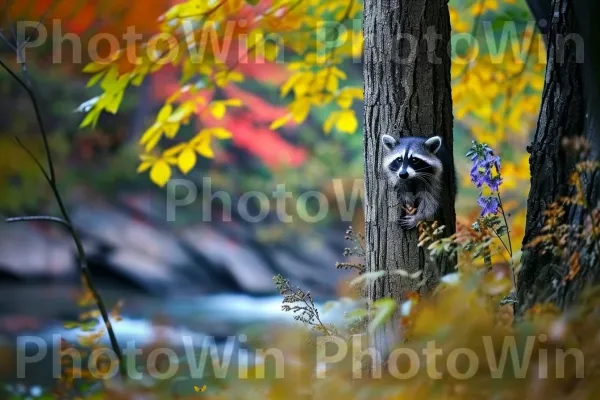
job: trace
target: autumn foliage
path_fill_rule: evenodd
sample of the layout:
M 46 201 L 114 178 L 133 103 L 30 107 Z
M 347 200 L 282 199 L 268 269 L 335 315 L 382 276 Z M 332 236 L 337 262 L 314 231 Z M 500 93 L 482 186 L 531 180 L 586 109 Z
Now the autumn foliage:
M 457 273 L 445 276 L 432 298 L 423 299 L 411 294 L 403 305 L 384 298 L 372 311 L 360 308 L 349 314 L 343 327 L 325 326 L 311 310 L 309 325 L 317 326 L 318 335 L 339 336 L 348 341 L 374 327 L 360 325 L 369 318 L 381 322 L 401 309 L 402 345 L 421 352 L 429 340 L 437 339 L 446 351 L 438 364 L 446 365 L 446 355 L 456 348 L 469 348 L 482 360 L 486 359 L 481 337 L 490 337 L 492 347 L 499 351 L 507 337 L 525 341 L 527 336 L 546 335 L 546 342 L 537 342 L 530 372 L 523 380 L 504 375 L 498 380 L 484 367 L 469 381 L 454 380 L 443 367 L 441 378 L 434 381 L 422 371 L 409 380 L 399 381 L 388 374 L 379 380 L 353 380 L 345 364 L 333 369 L 325 380 L 315 379 L 316 366 L 307 356 L 315 353 L 314 334 L 302 328 L 282 331 L 269 346 L 284 348 L 291 373 L 285 380 L 254 379 L 211 382 L 201 394 L 192 391 L 200 382 L 189 382 L 189 398 L 225 398 L 294 399 L 310 394 L 315 398 L 391 398 L 547 398 L 594 393 L 596 383 L 591 379 L 576 380 L 572 367 L 566 380 L 539 379 L 539 366 L 554 368 L 552 361 L 542 359 L 538 349 L 582 348 L 586 355 L 586 374 L 596 368 L 593 361 L 600 349 L 596 343 L 598 296 L 596 291 L 588 292 L 573 313 L 566 315 L 548 304 L 540 304 L 514 324 L 512 291 L 519 264 L 529 173 L 526 146 L 536 123 L 544 81 L 545 48 L 522 0 L 452 0 L 450 16 L 454 35 L 467 34 L 481 44 L 473 47 L 458 41 L 453 46 L 452 91 L 458 152 L 467 153 L 472 140 L 489 145 L 502 160 L 502 165 L 474 165 L 489 178 L 485 185 L 472 186 L 477 179 L 467 172 L 475 160 L 457 156 L 457 168 L 461 177 L 458 233 L 450 238 L 438 238 L 439 225 L 420 225 L 420 245 L 433 257 L 451 252 L 458 257 Z M 82 104 L 81 128 L 94 129 L 103 115 L 118 113 L 126 95 L 153 78 L 160 82 L 153 95 L 161 101 L 138 138 L 139 171 L 162 189 L 174 175 L 190 175 L 201 159 L 226 158 L 228 145 L 242 148 L 269 168 L 285 165 L 294 169 L 306 163 L 312 154 L 286 137 L 320 111 L 328 114 L 321 126 L 324 135 L 335 135 L 340 141 L 360 131 L 362 125 L 357 112 L 362 104 L 362 87 L 349 83 L 353 64 L 358 64 L 362 53 L 361 0 L 205 0 L 131 2 L 64 2 L 48 0 L 35 2 L 34 8 L 18 0 L 10 10 L 12 18 L 44 14 L 65 20 L 70 31 L 90 35 L 97 31 L 123 35 L 126 26 L 133 26 L 144 35 L 143 40 L 121 46 L 117 51 L 89 61 L 81 70 L 88 78 L 88 87 L 100 93 Z M 566 285 L 582 268 L 572 241 L 593 237 L 597 246 L 599 212 L 576 196 L 548 206 L 543 234 L 530 245 L 561 256 L 569 267 L 559 284 Z M 96 398 L 124 398 L 172 396 L 164 387 L 113 386 L 102 383 L 93 392 Z M 590 215 L 580 227 L 565 226 L 563 203 L 585 207 Z M 598 169 L 597 165 L 580 164 L 570 182 L 579 194 L 580 175 Z M 281 281 L 283 296 L 297 296 L 310 310 L 312 299 Z M 279 99 L 261 98 L 260 83 L 278 87 Z M 352 288 L 381 277 L 361 275 L 344 289 L 358 300 Z M 79 343 L 94 348 L 102 334 L 93 331 Z M 80 383 L 67 374 L 62 381 L 64 390 L 73 390 Z M 502 174 L 502 200 L 492 179 Z M 250 376 L 268 368 L 261 364 L 251 367 Z M 514 25 L 514 40 L 497 40 L 510 31 Z M 98 383 L 86 374 L 81 387 Z M 118 24 L 110 16 L 122 16 Z

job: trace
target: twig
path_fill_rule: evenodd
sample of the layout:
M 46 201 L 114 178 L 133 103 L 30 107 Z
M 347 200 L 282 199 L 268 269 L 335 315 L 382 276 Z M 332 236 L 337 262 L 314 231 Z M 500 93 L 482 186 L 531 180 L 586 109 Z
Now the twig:
M 3 33 L 3 29 L 0 29 L 0 39 L 1 39 L 14 51 L 18 53 L 18 50 Z
M 15 140 L 17 143 L 27 154 L 36 164 L 44 176 L 47 182 L 51 185 L 53 182 L 51 178 L 48 174 L 44 167 L 43 167 L 39 161 L 31 151 L 31 150 L 24 145 L 19 138 L 15 136 Z
M 61 224 L 69 229 L 69 224 L 63 219 L 58 217 L 46 216 L 24 216 L 22 217 L 16 217 L 8 218 L 4 221 L 7 223 L 10 223 L 26 221 L 46 221 L 55 222 Z
M 123 356 L 110 321 L 109 314 L 102 298 L 94 285 L 91 273 L 88 267 L 86 255 L 80 238 L 71 220 L 58 189 L 52 158 L 48 142 L 47 133 L 41 115 L 36 96 L 31 87 L 20 78 L 0 59 L 0 66 L 10 74 L 25 90 L 29 96 L 33 106 L 39 128 L 43 139 L 45 152 L 47 157 L 49 174 L 43 167 L 37 158 L 17 139 L 17 141 L 21 146 L 34 160 L 44 175 L 50 186 L 60 209 L 63 219 L 52 217 L 29 217 L 11 218 L 9 222 L 13 222 L 33 220 L 43 220 L 62 223 L 68 230 L 71 235 L 76 246 L 79 262 L 81 272 L 89 289 L 92 294 L 100 312 L 108 333 L 111 345 L 119 361 L 119 367 L 122 378 L 126 378 L 126 367 L 123 361 Z
M 52 183 L 56 184 L 54 168 L 48 142 L 47 134 L 41 117 L 41 113 L 34 93 L 32 88 L 26 83 L 17 75 L 0 59 L 0 66 L 4 69 L 24 88 L 28 95 L 32 103 L 36 117 L 38 125 L 42 134 L 42 138 L 44 143 L 44 147 L 47 158 L 49 170 L 49 177 Z

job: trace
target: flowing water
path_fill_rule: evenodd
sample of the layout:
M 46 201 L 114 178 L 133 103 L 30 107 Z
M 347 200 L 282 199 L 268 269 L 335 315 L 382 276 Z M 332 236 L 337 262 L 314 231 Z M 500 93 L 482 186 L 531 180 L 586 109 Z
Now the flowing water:
M 101 286 L 101 293 L 107 305 L 113 305 L 123 299 L 122 320 L 114 324 L 114 330 L 122 349 L 129 347 L 139 349 L 154 343 L 159 339 L 168 347 L 185 351 L 191 346 L 195 349 L 201 349 L 214 343 L 221 351 L 232 343 L 238 351 L 246 351 L 245 341 L 248 336 L 266 337 L 276 327 L 297 323 L 291 314 L 281 310 L 281 296 L 253 297 L 245 294 L 227 293 L 203 295 L 190 294 L 160 298 L 149 296 L 123 288 L 111 286 Z M 65 322 L 77 320 L 80 311 L 75 302 L 78 291 L 77 285 L 41 283 L 24 285 L 0 285 L 0 382 L 23 382 L 27 384 L 49 384 L 52 380 L 52 371 L 56 369 L 55 350 L 60 338 L 76 344 L 78 336 L 84 334 L 80 329 L 65 329 Z M 343 324 L 343 310 L 337 309 L 326 313 L 321 311 L 323 323 Z M 33 361 L 33 357 L 47 345 L 49 351 L 38 361 Z M 25 368 L 24 378 L 18 379 L 19 368 Z M 101 342 L 109 344 L 108 335 L 103 335 Z

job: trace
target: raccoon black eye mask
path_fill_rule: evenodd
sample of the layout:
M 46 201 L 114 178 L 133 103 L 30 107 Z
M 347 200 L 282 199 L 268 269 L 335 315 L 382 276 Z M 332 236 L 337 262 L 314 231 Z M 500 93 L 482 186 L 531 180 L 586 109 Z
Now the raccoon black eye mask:
M 451 162 L 440 136 L 434 136 L 430 138 L 416 137 L 403 137 L 399 139 L 385 134 L 380 137 L 384 148 L 383 167 L 383 172 L 389 183 L 397 190 L 399 198 L 403 205 L 410 205 L 417 208 L 415 215 L 407 215 L 401 218 L 400 223 L 405 230 L 415 228 L 418 222 L 433 219 L 440 207 L 442 185 L 445 176 L 455 179 L 454 167 Z

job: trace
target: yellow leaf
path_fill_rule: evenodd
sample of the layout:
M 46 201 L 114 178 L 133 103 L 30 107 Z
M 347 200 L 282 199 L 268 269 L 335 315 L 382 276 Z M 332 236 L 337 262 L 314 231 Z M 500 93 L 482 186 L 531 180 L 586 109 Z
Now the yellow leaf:
M 339 86 L 339 82 L 337 77 L 332 74 L 333 75 L 328 76 L 327 78 L 326 87 L 327 91 L 332 92 L 332 93 L 337 91 Z
M 94 126 L 98 120 L 100 115 L 101 110 L 95 107 L 91 110 L 90 110 L 81 123 L 79 127 L 82 128 L 86 126 L 90 125 Z
M 163 122 L 171 115 L 172 111 L 173 108 L 171 104 L 165 104 L 161 109 L 158 114 L 157 118 L 157 122 Z
M 144 79 L 147 73 L 147 71 L 137 71 L 133 76 L 131 83 L 134 86 L 140 86 Z
M 473 111 L 475 115 L 485 120 L 490 119 L 493 112 L 493 109 L 490 103 L 483 103 L 474 109 Z
M 168 123 L 163 125 L 164 132 L 167 137 L 170 138 L 174 138 L 177 133 L 179 129 L 179 123 Z
M 165 185 L 169 179 L 171 175 L 171 167 L 163 160 L 158 160 L 152 167 L 150 171 L 150 179 L 156 184 L 161 187 Z
M 331 75 L 335 76 L 340 79 L 344 80 L 347 79 L 347 74 L 338 68 L 334 66 L 335 67 L 331 67 Z
M 186 143 L 181 143 L 165 150 L 163 153 L 163 157 L 171 157 L 178 153 L 184 148 L 186 147 Z
M 186 174 L 193 168 L 196 163 L 196 155 L 193 149 L 187 148 L 180 153 L 178 160 L 178 165 L 182 173 Z
M 232 137 L 232 133 L 228 130 L 224 128 L 220 127 L 214 127 L 216 128 L 211 128 L 208 130 L 210 134 L 219 139 L 228 139 Z
M 102 63 L 90 62 L 83 68 L 83 72 L 86 73 L 94 73 L 105 70 L 109 65 L 110 67 L 110 63 Z
M 284 125 L 291 120 L 292 117 L 291 114 L 287 114 L 273 121 L 270 125 L 270 129 L 272 130 L 276 130 Z
M 310 100 L 305 98 L 300 98 L 302 99 L 298 99 L 292 103 L 291 108 L 292 117 L 296 123 L 302 123 L 307 117 L 310 111 L 310 107 L 311 105 Z
M 124 95 L 124 91 L 119 91 L 112 94 L 111 94 L 105 107 L 105 111 L 114 114 L 116 114 L 118 110 L 120 104 L 122 100 Z
M 140 139 L 140 144 L 145 144 L 155 136 L 158 135 L 160 136 L 161 131 L 160 130 L 160 125 L 156 123 L 155 123 L 145 131 Z
M 105 72 L 106 71 L 101 71 L 92 76 L 86 85 L 88 88 L 93 86 L 104 76 Z
M 303 74 L 302 72 L 291 75 L 288 79 L 282 86 L 280 92 L 282 97 L 285 97 L 298 81 L 302 78 Z
M 352 104 L 354 98 L 358 99 L 363 100 L 363 90 L 359 88 L 355 87 L 348 87 L 343 89 L 342 89 L 337 97 L 337 103 L 343 108 L 349 108 Z
M 323 126 L 325 133 L 330 133 L 331 129 L 332 129 L 334 124 L 338 121 L 340 113 L 338 112 L 332 112 L 325 122 Z
M 141 173 L 145 171 L 151 167 L 153 163 L 152 161 L 144 161 L 138 166 L 137 171 L 139 173 Z
M 276 60 L 279 53 L 279 48 L 277 44 L 271 43 L 266 43 L 265 46 L 264 52 L 264 56 L 267 61 L 273 62 Z
M 119 75 L 118 68 L 116 65 L 112 65 L 104 77 L 101 84 L 101 88 L 106 92 L 110 92 L 117 86 L 118 82 Z
M 214 102 L 209 105 L 209 110 L 212 115 L 217 119 L 221 119 L 224 117 L 226 110 L 226 106 L 222 103 L 224 102 Z
M 207 158 L 212 158 L 214 157 L 214 153 L 211 147 L 210 146 L 210 140 L 203 140 L 201 143 L 196 146 L 196 151 L 201 155 Z
M 233 71 L 229 72 L 229 80 L 232 82 L 242 82 L 244 79 L 244 75 L 237 71 Z
M 338 105 L 343 108 L 350 108 L 352 104 L 353 100 L 352 96 L 347 92 L 346 91 L 342 91 L 338 96 L 336 100 L 337 100 Z
M 544 80 L 543 76 L 534 76 L 530 81 L 530 85 L 534 90 L 538 91 L 542 91 L 544 86 Z
M 156 157 L 152 155 L 148 154 L 140 154 L 139 158 L 140 158 L 141 161 L 155 161 L 156 159 Z
M 348 133 L 354 133 L 358 126 L 358 122 L 356 116 L 352 110 L 344 110 L 340 112 L 340 115 L 336 123 L 336 129 L 341 132 Z
M 237 82 L 243 82 L 244 76 L 240 72 L 234 71 L 221 71 L 214 75 L 216 76 L 214 78 L 216 86 L 225 87 L 230 81 Z
M 212 73 L 212 66 L 205 64 L 201 64 L 197 69 L 198 72 L 202 75 L 210 76 Z
M 235 106 L 237 107 L 242 106 L 242 101 L 239 99 L 229 99 L 222 101 L 222 103 L 227 106 Z

